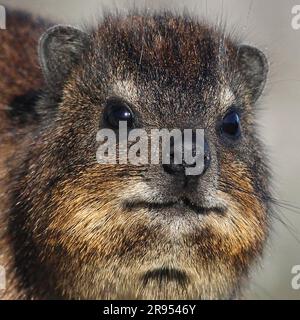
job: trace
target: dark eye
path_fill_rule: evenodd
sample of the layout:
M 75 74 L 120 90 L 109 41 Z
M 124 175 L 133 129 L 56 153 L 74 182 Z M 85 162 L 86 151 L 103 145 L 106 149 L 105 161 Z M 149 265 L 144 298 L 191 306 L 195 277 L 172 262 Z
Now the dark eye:
M 241 133 L 240 120 L 239 114 L 235 111 L 231 111 L 225 115 L 222 121 L 221 130 L 221 132 L 230 138 L 234 138 L 234 139 L 239 137 Z
M 131 110 L 127 104 L 121 101 L 108 101 L 107 105 L 104 111 L 104 120 L 107 125 L 115 129 L 119 129 L 119 122 L 122 121 L 127 121 L 127 126 L 128 128 L 132 128 L 133 124 L 133 114 Z

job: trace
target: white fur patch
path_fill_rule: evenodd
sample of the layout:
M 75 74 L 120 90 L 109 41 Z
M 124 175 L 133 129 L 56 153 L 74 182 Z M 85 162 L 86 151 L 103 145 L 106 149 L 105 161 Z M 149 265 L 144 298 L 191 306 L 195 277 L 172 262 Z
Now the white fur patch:
M 121 96 L 126 97 L 131 99 L 135 99 L 137 96 L 137 89 L 133 82 L 129 80 L 127 80 L 119 81 L 121 80 L 117 81 L 116 82 L 114 86 L 114 91 L 117 93 Z
M 220 95 L 220 100 L 223 104 L 227 106 L 232 104 L 234 102 L 235 98 L 235 97 L 232 91 L 227 87 L 225 88 L 223 88 Z

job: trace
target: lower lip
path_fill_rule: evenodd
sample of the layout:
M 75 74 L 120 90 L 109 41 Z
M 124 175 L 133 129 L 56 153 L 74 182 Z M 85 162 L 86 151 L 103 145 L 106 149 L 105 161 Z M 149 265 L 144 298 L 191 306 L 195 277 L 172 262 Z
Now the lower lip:
M 182 201 L 174 203 L 153 203 L 145 202 L 129 203 L 125 203 L 125 207 L 130 210 L 134 211 L 136 209 L 147 209 L 152 211 L 161 212 L 177 215 L 191 214 L 199 216 L 207 215 L 213 213 L 222 215 L 226 212 L 225 208 L 212 208 L 198 207 L 191 205 L 186 204 Z
M 165 211 L 166 210 L 170 210 L 174 209 L 178 211 L 185 212 L 191 212 L 197 215 L 206 215 L 212 213 L 216 213 L 223 214 L 224 210 L 220 208 L 206 208 L 202 207 L 190 206 L 180 201 L 180 202 L 168 205 L 162 205 L 161 207 L 158 205 L 154 205 L 154 206 L 157 210 L 161 210 Z M 149 204 L 147 207 L 151 209 L 153 209 L 153 205 Z

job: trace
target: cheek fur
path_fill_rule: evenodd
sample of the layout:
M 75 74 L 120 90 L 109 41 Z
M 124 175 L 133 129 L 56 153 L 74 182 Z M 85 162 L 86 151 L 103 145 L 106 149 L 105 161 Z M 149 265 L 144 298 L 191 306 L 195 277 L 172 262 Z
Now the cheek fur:
M 228 210 L 225 216 L 216 219 L 212 216 L 208 218 L 208 222 L 214 232 L 224 239 L 224 243 L 228 249 L 228 253 L 234 255 L 249 251 L 253 253 L 253 255 L 261 253 L 268 231 L 268 222 L 267 207 L 263 204 L 266 202 L 261 199 L 262 196 L 255 190 L 253 177 L 245 164 L 236 160 L 228 161 L 228 158 L 225 163 L 221 163 L 220 184 L 220 190 L 217 195 L 227 204 Z

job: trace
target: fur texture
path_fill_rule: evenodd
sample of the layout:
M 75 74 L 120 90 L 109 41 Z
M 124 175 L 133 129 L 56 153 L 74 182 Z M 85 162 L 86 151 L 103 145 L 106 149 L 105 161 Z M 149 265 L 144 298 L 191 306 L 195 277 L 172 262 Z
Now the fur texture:
M 11 106 L 15 111 L 2 112 L 1 123 L 6 123 L 3 136 L 7 136 L 8 127 L 21 133 L 22 140 L 14 138 L 1 144 L 1 171 L 6 179 L 1 188 L 3 199 L 1 230 L 1 264 L 7 266 L 9 282 L 2 298 L 54 298 L 97 299 L 101 298 L 184 299 L 223 299 L 236 297 L 254 262 L 261 256 L 268 231 L 269 189 L 269 175 L 261 143 L 256 134 L 254 105 L 263 88 L 267 71 L 265 58 L 258 50 L 242 47 L 222 32 L 188 16 L 178 16 L 167 12 L 144 15 L 132 13 L 127 16 L 107 15 L 97 29 L 85 33 L 64 28 L 53 29 L 44 36 L 40 46 L 40 54 L 46 86 L 42 85 L 41 72 L 37 63 L 37 37 L 40 33 L 40 25 L 18 15 L 9 18 L 24 21 L 24 25 L 16 24 L 16 28 L 0 34 L 1 46 L 0 73 L 5 72 L 0 81 L 1 107 Z M 178 178 L 164 172 L 161 165 L 99 165 L 96 161 L 96 133 L 103 125 L 103 112 L 108 97 L 120 97 L 130 104 L 136 115 L 136 127 L 145 128 L 204 128 L 211 152 L 211 165 L 204 175 L 186 185 Z M 219 135 L 219 123 L 230 108 L 236 108 L 241 115 L 242 137 L 238 142 L 228 141 Z M 191 205 L 178 204 L 179 194 L 194 205 L 204 209 L 202 213 L 196 212 Z M 15 99 L 26 94 L 28 101 L 24 99 L 18 104 Z M 4 159 L 14 159 L 7 164 Z M 28 33 L 32 41 L 26 41 Z

